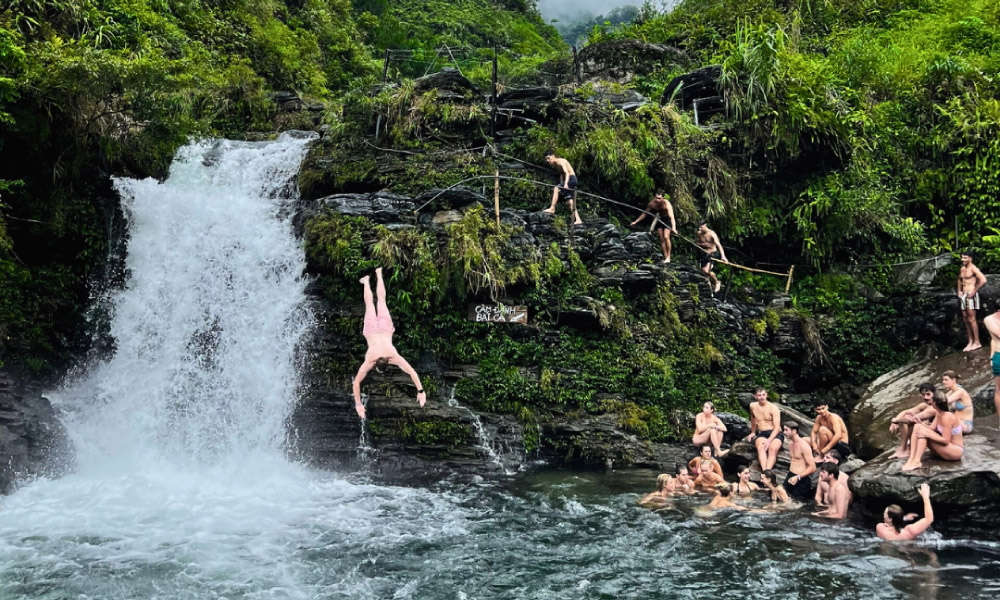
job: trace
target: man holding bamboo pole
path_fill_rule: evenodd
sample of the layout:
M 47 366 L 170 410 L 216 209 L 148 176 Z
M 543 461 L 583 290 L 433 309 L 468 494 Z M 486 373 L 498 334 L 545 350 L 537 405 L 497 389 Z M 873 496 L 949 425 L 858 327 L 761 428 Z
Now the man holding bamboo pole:
M 721 283 L 717 278 L 713 272 L 713 260 L 717 257 L 723 262 L 728 263 L 725 253 L 718 236 L 713 230 L 709 229 L 706 222 L 700 222 L 695 239 L 695 243 L 704 251 L 701 261 L 702 272 L 710 279 L 713 293 L 717 293 L 721 287 Z

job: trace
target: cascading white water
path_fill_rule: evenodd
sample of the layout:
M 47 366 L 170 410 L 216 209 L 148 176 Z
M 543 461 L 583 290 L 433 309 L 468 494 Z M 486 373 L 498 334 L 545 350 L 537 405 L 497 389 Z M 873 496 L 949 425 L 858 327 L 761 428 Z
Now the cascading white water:
M 304 256 L 289 223 L 289 185 L 305 153 L 308 138 L 285 135 L 273 143 L 195 142 L 179 151 L 167 181 L 119 179 L 114 182 L 121 195 L 129 226 L 127 285 L 112 298 L 112 335 L 117 343 L 114 356 L 52 398 L 57 407 L 61 408 L 82 469 L 191 460 L 216 464 L 225 458 L 280 452 L 286 417 L 294 399 L 296 381 L 294 351 L 309 323 L 304 306 Z

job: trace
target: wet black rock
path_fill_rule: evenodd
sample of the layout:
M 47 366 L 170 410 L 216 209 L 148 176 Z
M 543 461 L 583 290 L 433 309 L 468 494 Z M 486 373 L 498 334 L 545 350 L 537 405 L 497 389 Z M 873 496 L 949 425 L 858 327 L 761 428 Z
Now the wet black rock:
M 890 504 L 900 504 L 908 510 L 920 511 L 922 507 L 917 491 L 920 484 L 926 482 L 930 485 L 935 516 L 934 529 L 948 536 L 963 535 L 1000 539 L 1000 529 L 997 524 L 1000 513 L 1000 451 L 995 430 L 990 430 L 987 436 L 974 434 L 965 437 L 965 452 L 961 461 L 952 462 L 929 458 L 923 460 L 923 468 L 907 473 L 900 471 L 904 461 L 892 458 L 892 452 L 888 452 L 866 464 L 852 474 L 848 485 L 854 494 L 855 503 L 870 520 L 879 521 L 886 506 Z
M 73 467 L 73 455 L 63 427 L 49 401 L 41 395 L 39 387 L 28 378 L 0 369 L 0 494 L 10 493 L 20 481 L 38 476 L 58 476 Z
M 481 95 L 480 90 L 457 69 L 449 67 L 435 73 L 414 80 L 414 91 L 419 92 L 424 92 L 435 89 L 447 94 L 439 94 L 438 99 L 463 99 Z
M 585 81 L 596 80 L 612 81 L 623 84 L 631 82 L 636 76 L 648 75 L 655 70 L 688 63 L 687 55 L 682 51 L 674 47 L 635 40 L 613 40 L 586 45 L 579 53 L 578 58 L 582 77 Z
M 480 204 L 488 207 L 492 212 L 493 202 L 481 193 L 471 188 L 464 186 L 456 186 L 448 189 L 434 188 L 430 189 L 418 195 L 414 200 L 417 206 L 421 207 L 421 211 L 428 211 L 453 209 L 465 207 L 474 204 Z

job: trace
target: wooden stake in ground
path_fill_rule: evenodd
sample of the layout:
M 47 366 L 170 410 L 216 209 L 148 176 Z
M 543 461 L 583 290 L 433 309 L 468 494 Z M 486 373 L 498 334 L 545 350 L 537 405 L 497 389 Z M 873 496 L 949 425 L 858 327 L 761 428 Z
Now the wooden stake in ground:
M 494 202 L 494 206 L 495 210 L 496 222 L 499 229 L 500 226 L 500 216 L 499 193 L 499 171 L 498 167 L 495 171 L 495 179 Z

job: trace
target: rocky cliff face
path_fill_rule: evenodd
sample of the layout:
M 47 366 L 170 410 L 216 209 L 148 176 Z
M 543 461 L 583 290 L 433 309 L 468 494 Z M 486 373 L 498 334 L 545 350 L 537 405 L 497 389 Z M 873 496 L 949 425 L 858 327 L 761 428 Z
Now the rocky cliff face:
M 30 378 L 4 370 L 0 370 L 0 466 L 0 494 L 10 493 L 20 481 L 43 475 L 58 475 L 72 466 L 72 455 L 64 430 L 48 400 L 41 395 L 40 388 L 31 382 Z
M 565 295 L 554 312 L 528 283 L 506 287 L 505 303 L 533 302 L 530 325 L 502 324 L 459 331 L 458 320 L 452 331 L 416 328 L 397 315 L 397 345 L 422 376 L 430 393 L 427 408 L 417 407 L 411 382 L 397 370 L 368 376 L 364 387 L 368 397 L 369 423 L 365 432 L 351 407 L 350 380 L 363 355 L 360 288 L 342 273 L 331 275 L 331 267 L 311 260 L 311 268 L 320 278 L 313 288 L 320 323 L 310 349 L 304 396 L 293 418 L 301 455 L 324 468 L 352 468 L 363 462 L 384 474 L 512 470 L 526 459 L 541 458 L 560 463 L 599 467 L 637 465 L 666 469 L 687 458 L 687 451 L 667 443 L 687 440 L 696 407 L 680 404 L 659 414 L 659 427 L 674 432 L 665 440 L 653 441 L 648 423 L 635 423 L 652 417 L 634 404 L 632 394 L 595 382 L 587 405 L 534 404 L 523 402 L 499 411 L 463 390 L 480 390 L 496 368 L 507 370 L 513 396 L 582 374 L 576 368 L 520 363 L 504 365 L 457 360 L 447 346 L 466 344 L 468 335 L 555 348 L 559 340 L 569 337 L 621 339 L 623 344 L 641 343 L 668 353 L 682 347 L 642 332 L 643 320 L 632 313 L 658 294 L 666 295 L 680 335 L 695 337 L 710 331 L 714 337 L 697 348 L 716 348 L 703 365 L 711 387 L 707 397 L 733 404 L 746 389 L 725 387 L 741 380 L 720 364 L 740 368 L 760 352 L 776 358 L 782 366 L 774 390 L 792 408 L 811 414 L 811 402 L 822 397 L 846 415 L 863 391 L 856 386 L 818 386 L 816 372 L 825 368 L 809 360 L 816 352 L 802 330 L 810 325 L 778 295 L 765 302 L 735 300 L 747 296 L 735 288 L 713 296 L 702 274 L 679 249 L 674 264 L 657 263 L 658 249 L 650 232 L 631 232 L 603 218 L 591 218 L 576 228 L 548 214 L 504 209 L 499 217 L 510 238 L 501 253 L 517 252 L 521 262 L 545 254 L 562 270 L 578 263 L 592 283 L 591 291 Z M 384 192 L 337 194 L 303 202 L 297 221 L 311 246 L 310 223 L 334 221 L 344 237 L 356 236 L 357 255 L 346 253 L 345 259 L 359 264 L 401 235 L 424 238 L 431 249 L 448 247 L 454 233 L 476 210 L 488 215 L 493 204 L 475 190 L 460 188 L 445 193 L 433 189 L 414 197 Z M 955 323 L 938 322 L 956 319 L 947 294 L 923 294 L 920 304 L 909 297 L 879 300 L 924 306 L 924 318 L 909 313 L 895 324 L 900 338 L 950 340 L 955 334 Z M 471 293 L 466 299 L 418 318 L 435 320 L 448 311 L 452 318 L 464 319 L 465 304 L 489 300 Z M 397 284 L 412 293 L 414 284 L 401 274 Z M 395 289 L 390 282 L 390 309 L 397 312 Z M 654 392 L 664 397 L 677 391 L 665 387 Z M 357 231 L 343 234 L 346 222 Z M 431 200 L 422 212 L 414 211 Z

